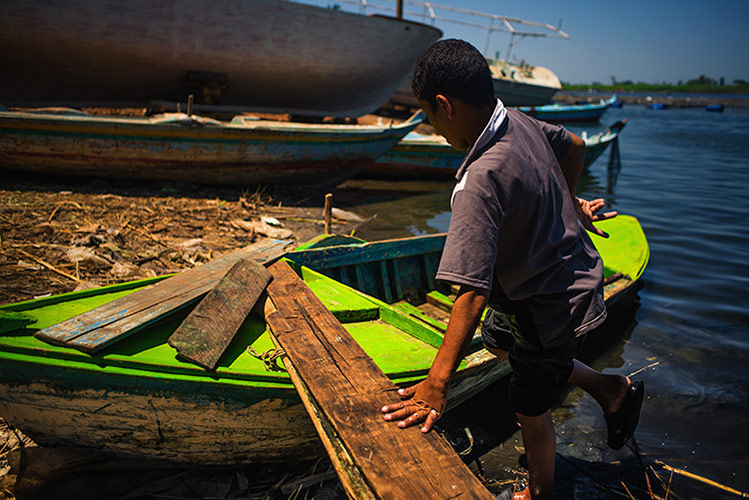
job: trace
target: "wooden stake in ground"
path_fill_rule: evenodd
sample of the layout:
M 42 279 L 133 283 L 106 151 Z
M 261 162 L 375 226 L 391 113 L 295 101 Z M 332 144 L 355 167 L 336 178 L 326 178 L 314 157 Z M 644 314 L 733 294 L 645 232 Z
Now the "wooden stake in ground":
M 329 193 L 325 195 L 324 214 L 324 230 L 325 234 L 331 234 L 331 229 L 332 207 L 332 195 L 333 194 Z
M 180 357 L 195 363 L 208 370 L 214 369 L 223 353 L 229 345 L 256 302 L 272 278 L 266 268 L 243 258 L 236 263 L 210 292 L 201 301 L 168 339 L 168 343 L 177 350 Z
M 383 419 L 380 409 L 383 404 L 398 399 L 396 388 L 333 315 L 285 262 L 278 262 L 269 268 L 274 279 L 267 288 L 270 300 L 266 305 L 266 320 L 274 337 L 287 354 L 286 367 L 305 405 L 350 498 L 399 500 L 424 499 L 494 499 L 443 438 L 434 432 L 423 434 L 418 427 L 403 429 Z

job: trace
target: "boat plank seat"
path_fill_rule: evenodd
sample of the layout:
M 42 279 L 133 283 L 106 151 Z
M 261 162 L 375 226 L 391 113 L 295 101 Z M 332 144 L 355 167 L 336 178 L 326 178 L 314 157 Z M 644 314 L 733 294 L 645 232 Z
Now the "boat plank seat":
M 266 267 L 246 259 L 240 259 L 233 266 L 219 282 L 200 302 L 169 338 L 168 343 L 177 350 L 179 357 L 190 361 L 208 370 L 213 370 L 264 290 L 272 278 Z
M 0 334 L 12 331 L 35 322 L 36 318 L 30 315 L 19 312 L 7 311 L 0 311 Z
M 240 259 L 247 259 L 259 264 L 266 264 L 274 261 L 284 254 L 291 240 L 270 240 L 252 244 L 203 265 L 183 271 L 150 287 L 142 289 L 67 320 L 43 329 L 35 333 L 35 337 L 53 344 L 71 347 L 87 353 L 94 353 L 147 327 L 178 311 L 193 305 L 214 287 L 232 266 Z
M 294 252 L 293 260 L 302 265 L 311 265 L 324 274 L 363 292 L 391 303 L 406 298 L 410 298 L 420 290 L 434 288 L 435 284 L 434 276 L 436 272 L 445 234 L 425 236 L 417 240 L 410 238 L 387 240 L 378 242 L 331 246 L 311 247 Z
M 269 267 L 273 280 L 268 287 L 269 300 L 266 304 L 266 320 L 274 337 L 287 354 L 286 367 L 324 443 L 350 498 L 397 499 L 429 498 L 438 499 L 458 498 L 489 499 L 494 498 L 455 453 L 445 439 L 434 432 L 422 434 L 417 426 L 403 430 L 382 418 L 380 407 L 389 401 L 397 400 L 396 387 L 285 261 L 281 261 Z

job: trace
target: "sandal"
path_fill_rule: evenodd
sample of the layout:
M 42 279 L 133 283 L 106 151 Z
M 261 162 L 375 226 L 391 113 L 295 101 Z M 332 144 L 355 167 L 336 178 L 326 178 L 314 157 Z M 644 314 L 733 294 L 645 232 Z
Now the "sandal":
M 614 412 L 604 415 L 607 426 L 608 435 L 607 442 L 608 446 L 615 450 L 620 450 L 633 435 L 638 424 L 640 411 L 642 406 L 644 394 L 644 381 L 638 381 L 631 384 L 620 409 Z

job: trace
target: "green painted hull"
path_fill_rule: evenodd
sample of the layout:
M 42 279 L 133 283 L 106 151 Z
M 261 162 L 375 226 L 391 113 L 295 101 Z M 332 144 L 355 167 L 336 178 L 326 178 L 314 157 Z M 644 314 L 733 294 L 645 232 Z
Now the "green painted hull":
M 406 298 L 415 302 L 440 286 L 434 280 L 446 235 L 437 234 L 418 237 L 373 242 L 369 243 L 359 239 L 339 236 L 331 237 L 321 236 L 309 242 L 290 254 L 289 258 L 300 264 L 314 269 L 334 279 L 388 303 L 398 302 Z M 620 216 L 595 224 L 611 236 L 607 238 L 590 235 L 604 262 L 604 278 L 622 277 L 604 286 L 608 304 L 624 292 L 633 290 L 649 259 L 649 249 L 646 237 L 637 219 L 631 216 Z
M 41 444 L 93 448 L 121 455 L 134 455 L 180 462 L 217 464 L 297 459 L 323 454 L 319 440 L 286 371 L 269 371 L 263 362 L 246 351 L 250 345 L 257 354 L 275 348 L 263 320 L 250 314 L 213 373 L 178 359 L 166 341 L 189 311 L 180 312 L 115 344 L 94 356 L 69 348 L 47 344 L 32 335 L 40 330 L 156 282 L 157 278 L 8 305 L 0 307 L 5 312 L 20 312 L 37 319 L 34 323 L 0 334 L 0 415 Z M 425 377 L 442 338 L 440 333 L 384 304 L 363 295 L 316 272 L 296 266 L 301 276 L 387 375 L 397 383 L 405 383 Z M 458 385 L 491 372 L 497 364 L 482 358 L 480 362 L 467 360 L 461 365 Z M 468 390 L 458 388 L 458 395 Z
M 263 320 L 251 313 L 213 373 L 176 358 L 176 351 L 165 342 L 189 311 L 182 311 L 115 344 L 94 356 L 73 349 L 48 344 L 32 336 L 35 332 L 161 280 L 156 278 L 2 306 L 0 312 L 18 312 L 36 319 L 33 323 L 0 334 L 0 415 L 41 444 L 93 448 L 120 455 L 134 455 L 180 462 L 224 464 L 299 459 L 323 454 L 320 443 L 286 371 L 269 371 L 263 362 L 248 353 L 248 345 L 259 353 L 275 348 Z M 423 315 L 418 309 L 402 299 L 429 295 L 449 303 L 449 297 L 441 295 L 433 278 L 444 241 L 444 234 L 371 243 L 346 237 L 321 237 L 288 255 L 298 273 L 394 383 L 407 383 L 425 377 L 442 339 L 445 323 Z M 648 260 L 648 245 L 636 219 L 624 215 L 600 225 L 612 235 L 610 240 L 593 237 L 604 259 L 607 276 L 627 275 L 605 287 L 609 306 L 633 289 Z M 462 363 L 451 388 L 449 405 L 453 407 L 507 374 L 510 368 L 476 343 Z M 330 274 L 350 287 L 323 275 Z M 298 264 L 319 268 L 319 273 Z

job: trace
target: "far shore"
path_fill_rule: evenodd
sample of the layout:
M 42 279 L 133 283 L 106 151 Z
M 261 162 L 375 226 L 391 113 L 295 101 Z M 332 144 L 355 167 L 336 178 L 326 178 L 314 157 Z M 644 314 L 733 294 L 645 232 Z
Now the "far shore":
M 731 95 L 713 95 L 695 96 L 695 94 L 687 94 L 663 91 L 639 92 L 635 96 L 625 92 L 619 95 L 619 100 L 623 105 L 631 104 L 647 105 L 653 103 L 659 103 L 678 108 L 693 107 L 704 107 L 710 105 L 722 105 L 726 107 L 739 107 L 744 108 L 749 107 L 749 95 L 745 98 L 737 98 Z M 599 91 L 593 92 L 560 90 L 554 95 L 553 102 L 561 104 L 596 103 L 603 99 L 607 99 L 615 92 L 611 91 Z

